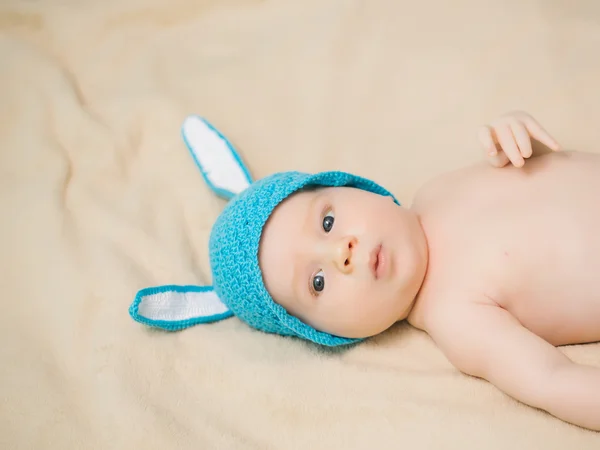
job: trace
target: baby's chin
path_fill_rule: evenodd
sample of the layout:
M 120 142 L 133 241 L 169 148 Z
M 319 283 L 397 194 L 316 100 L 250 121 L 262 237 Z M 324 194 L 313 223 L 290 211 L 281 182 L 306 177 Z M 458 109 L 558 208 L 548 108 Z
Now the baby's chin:
M 313 313 L 305 315 L 291 310 L 273 298 L 274 302 L 283 307 L 290 316 L 294 317 L 304 324 L 320 332 L 347 339 L 368 339 L 383 333 L 408 317 L 414 303 L 415 299 L 393 295 L 388 292 L 381 296 L 379 305 L 371 301 L 369 305 L 358 305 L 354 304 L 354 308 L 360 309 L 357 314 L 340 313 L 337 309 L 320 316 Z

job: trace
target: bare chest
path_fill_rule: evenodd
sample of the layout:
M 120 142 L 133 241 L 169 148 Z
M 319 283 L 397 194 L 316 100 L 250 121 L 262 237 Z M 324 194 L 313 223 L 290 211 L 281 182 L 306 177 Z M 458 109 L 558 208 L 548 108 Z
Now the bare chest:
M 433 193 L 423 215 L 430 246 L 430 270 L 424 289 L 432 294 L 425 300 L 433 303 L 448 298 L 479 299 L 492 302 L 508 310 L 526 327 L 555 345 L 595 341 L 600 340 L 600 293 L 598 276 L 600 271 L 600 158 L 574 155 L 572 159 L 539 161 L 536 171 L 525 173 L 502 169 L 476 171 L 465 173 L 461 180 L 446 180 L 444 203 Z

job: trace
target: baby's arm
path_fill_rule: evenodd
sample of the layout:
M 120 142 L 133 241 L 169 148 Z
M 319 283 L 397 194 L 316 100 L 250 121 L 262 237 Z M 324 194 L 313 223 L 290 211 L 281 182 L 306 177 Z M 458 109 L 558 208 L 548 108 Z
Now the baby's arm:
M 565 421 L 594 430 L 600 430 L 600 368 L 575 364 L 558 349 L 525 328 L 507 311 L 497 306 L 486 304 L 464 304 L 459 311 L 454 309 L 446 314 L 440 311 L 439 319 L 434 319 L 429 333 L 452 363 L 464 373 L 487 380 L 510 396 L 530 406 L 542 409 Z

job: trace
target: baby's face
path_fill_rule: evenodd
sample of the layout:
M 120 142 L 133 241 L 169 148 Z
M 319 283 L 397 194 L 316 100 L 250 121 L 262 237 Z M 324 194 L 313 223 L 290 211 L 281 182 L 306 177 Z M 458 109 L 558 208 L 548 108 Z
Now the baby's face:
M 375 335 L 385 330 L 398 321 L 405 319 L 424 278 L 427 264 L 427 246 L 424 234 L 417 218 L 412 212 L 395 204 L 392 198 L 349 187 L 335 187 L 297 192 L 281 203 L 273 212 L 264 228 L 260 246 L 259 259 L 266 288 L 276 302 L 285 308 L 289 313 L 317 330 L 348 338 L 362 338 Z

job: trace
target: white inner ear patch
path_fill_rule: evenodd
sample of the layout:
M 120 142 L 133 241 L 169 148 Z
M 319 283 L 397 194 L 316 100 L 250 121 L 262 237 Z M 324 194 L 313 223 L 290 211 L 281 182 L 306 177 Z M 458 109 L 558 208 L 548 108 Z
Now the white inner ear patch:
M 206 176 L 215 187 L 226 190 L 234 194 L 238 194 L 248 187 L 250 182 L 226 141 L 222 138 L 200 118 L 196 116 L 190 116 L 183 122 L 182 131 L 190 149 Z
M 151 320 L 160 321 L 178 321 L 201 317 L 208 317 L 224 313 L 229 310 L 220 300 L 213 290 L 205 291 L 188 291 L 184 292 L 172 291 L 159 292 L 146 295 L 142 298 L 138 308 L 138 314 Z

